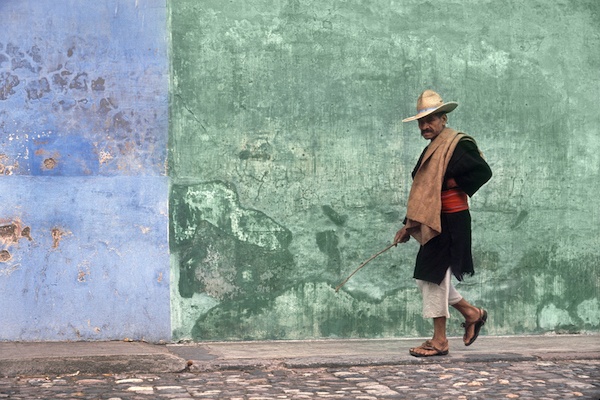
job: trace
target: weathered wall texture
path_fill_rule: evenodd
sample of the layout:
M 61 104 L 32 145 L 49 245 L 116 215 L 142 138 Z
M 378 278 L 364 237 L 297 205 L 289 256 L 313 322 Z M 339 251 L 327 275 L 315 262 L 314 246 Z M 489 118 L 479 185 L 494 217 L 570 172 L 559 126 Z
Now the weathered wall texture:
M 2 33 L 0 39 L 0 206 L 0 340 L 45 340 L 170 339 L 168 228 L 168 183 L 165 170 L 168 124 L 168 80 L 166 3 L 158 0 L 123 0 L 85 1 L 22 0 L 0 2 Z
M 389 244 L 404 215 L 412 168 L 424 145 L 415 124 L 400 124 L 400 119 L 413 114 L 417 95 L 429 86 L 460 105 L 450 116 L 450 125 L 475 136 L 496 175 L 472 200 L 477 274 L 458 286 L 467 298 L 491 311 L 487 334 L 600 331 L 600 316 L 598 264 L 600 260 L 599 211 L 595 195 L 600 192 L 600 95 L 600 4 L 596 1 L 511 1 L 461 0 L 441 2 L 360 0 L 250 0 L 212 1 L 181 0 L 170 2 L 171 60 L 170 191 L 173 337 L 200 340 L 428 335 L 431 324 L 420 317 L 420 298 L 411 277 L 417 248 L 414 241 L 384 254 L 359 273 L 337 295 L 333 288 L 366 258 Z M 450 334 L 461 334 L 458 317 L 450 322 Z

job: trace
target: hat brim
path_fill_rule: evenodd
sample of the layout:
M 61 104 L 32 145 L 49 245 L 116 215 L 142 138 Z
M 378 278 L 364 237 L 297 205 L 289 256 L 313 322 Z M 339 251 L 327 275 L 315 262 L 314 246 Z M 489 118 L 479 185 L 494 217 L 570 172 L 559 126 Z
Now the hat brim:
M 402 120 L 402 122 L 407 122 L 414 121 L 432 114 L 443 112 L 448 113 L 453 111 L 459 104 L 455 102 L 448 102 L 443 104 L 439 107 L 422 111 L 417 114 L 416 115 Z

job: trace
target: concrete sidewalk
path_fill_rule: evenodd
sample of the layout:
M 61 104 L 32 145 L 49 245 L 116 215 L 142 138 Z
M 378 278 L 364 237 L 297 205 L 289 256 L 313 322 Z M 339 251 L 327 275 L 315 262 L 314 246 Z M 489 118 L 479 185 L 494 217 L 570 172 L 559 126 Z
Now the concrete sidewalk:
M 565 360 L 600 359 L 600 335 L 553 335 L 549 336 L 516 336 L 504 337 L 482 336 L 471 347 L 464 347 L 461 338 L 450 338 L 450 354 L 444 357 L 416 358 L 408 355 L 408 349 L 420 345 L 424 339 L 393 339 L 282 341 L 231 342 L 210 342 L 160 345 L 137 342 L 47 342 L 36 343 L 0 342 L 0 376 L 88 373 L 164 373 L 184 371 L 200 372 L 213 370 L 282 367 L 290 368 L 437 363 L 510 361 Z

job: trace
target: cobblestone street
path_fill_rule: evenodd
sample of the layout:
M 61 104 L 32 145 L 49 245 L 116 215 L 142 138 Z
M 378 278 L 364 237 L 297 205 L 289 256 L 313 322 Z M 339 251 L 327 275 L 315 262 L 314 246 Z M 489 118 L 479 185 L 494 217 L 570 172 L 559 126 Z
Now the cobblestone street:
M 316 399 L 320 398 L 365 399 L 395 398 L 400 399 L 559 399 L 575 398 L 600 400 L 600 360 L 579 360 L 575 361 L 499 362 L 483 363 L 444 363 L 440 364 L 425 362 L 420 365 L 379 366 L 343 368 L 317 368 L 228 370 L 212 372 L 168 374 L 84 375 L 20 377 L 0 379 L 0 398 L 15 399 L 93 399 L 122 400 L 147 399 L 266 399 Z

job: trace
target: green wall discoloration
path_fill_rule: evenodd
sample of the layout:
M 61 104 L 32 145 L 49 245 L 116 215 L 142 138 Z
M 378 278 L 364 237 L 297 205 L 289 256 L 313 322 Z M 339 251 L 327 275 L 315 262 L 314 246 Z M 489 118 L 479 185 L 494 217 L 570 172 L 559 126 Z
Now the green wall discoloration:
M 299 339 L 307 337 L 378 337 L 404 335 L 418 335 L 424 328 L 420 313 L 420 305 L 415 305 L 412 301 L 418 294 L 416 289 L 410 289 L 400 292 L 390 293 L 381 301 L 373 301 L 361 296 L 352 296 L 347 293 L 336 294 L 329 284 L 313 282 L 306 282 L 282 293 L 264 298 L 262 302 L 248 299 L 237 302 L 231 302 L 215 308 L 198 320 L 192 331 L 192 337 L 207 340 L 227 339 L 231 340 L 256 339 Z
M 593 1 L 461 1 L 426 4 L 416 0 L 384 1 L 249 0 L 225 2 L 184 0 L 170 3 L 172 41 L 170 162 L 171 190 L 171 244 L 173 279 L 172 301 L 174 338 L 202 340 L 282 338 L 408 336 L 428 334 L 432 325 L 420 318 L 420 299 L 411 277 L 417 248 L 414 240 L 375 259 L 337 294 L 332 289 L 364 260 L 387 245 L 402 222 L 410 183 L 410 172 L 425 142 L 419 137 L 416 124 L 401 124 L 400 119 L 413 114 L 417 95 L 428 86 L 461 105 L 449 117 L 449 125 L 475 137 L 494 171 L 494 179 L 472 198 L 476 275 L 458 286 L 466 298 L 490 310 L 489 334 L 599 331 L 600 325 L 598 266 L 600 213 L 593 194 L 600 192 L 600 116 L 597 112 L 600 58 L 600 3 Z M 458 318 L 449 325 L 451 334 L 461 334 Z

